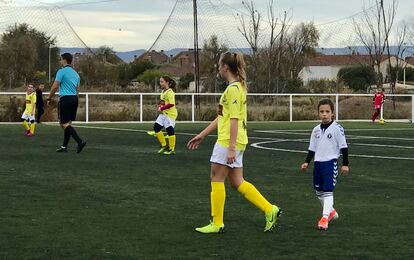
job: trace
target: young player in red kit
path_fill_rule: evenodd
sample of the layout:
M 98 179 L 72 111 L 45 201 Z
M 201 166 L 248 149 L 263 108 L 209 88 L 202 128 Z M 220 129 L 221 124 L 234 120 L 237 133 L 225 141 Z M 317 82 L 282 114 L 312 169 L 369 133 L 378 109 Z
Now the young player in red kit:
M 382 89 L 378 89 L 374 96 L 373 101 L 375 111 L 372 116 L 371 118 L 372 122 L 375 122 L 376 118 L 377 118 L 381 111 L 382 104 L 383 104 L 385 99 L 384 90 Z

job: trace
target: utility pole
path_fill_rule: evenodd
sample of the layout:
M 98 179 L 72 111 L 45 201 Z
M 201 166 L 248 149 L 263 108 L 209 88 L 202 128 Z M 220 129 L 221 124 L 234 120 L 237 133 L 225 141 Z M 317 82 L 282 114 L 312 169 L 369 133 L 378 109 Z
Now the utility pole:
M 197 0 L 193 0 L 193 9 L 194 29 L 194 73 L 195 79 L 194 77 L 195 85 L 195 92 L 198 93 L 200 92 L 200 85 L 199 87 L 200 81 L 199 58 L 199 53 L 198 32 L 198 21 L 197 4 Z M 196 108 L 199 108 L 199 99 L 197 95 L 195 100 L 196 106 Z
M 50 44 L 49 43 L 48 54 L 48 82 L 50 88 L 51 80 L 51 48 L 54 47 Z

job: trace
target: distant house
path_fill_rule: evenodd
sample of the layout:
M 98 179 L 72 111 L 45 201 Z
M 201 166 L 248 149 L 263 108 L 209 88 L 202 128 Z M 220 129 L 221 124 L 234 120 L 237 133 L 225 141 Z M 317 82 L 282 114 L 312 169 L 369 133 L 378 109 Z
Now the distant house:
M 360 55 L 356 54 L 350 55 L 324 55 L 320 54 L 306 61 L 305 66 L 299 74 L 303 80 L 305 84 L 312 80 L 319 80 L 323 79 L 330 80 L 336 80 L 339 70 L 345 67 L 363 65 L 370 65 L 371 63 L 369 55 Z M 381 59 L 380 68 L 380 72 L 384 75 L 388 74 L 388 56 L 383 55 Z M 396 67 L 397 59 L 399 60 L 400 66 L 404 66 L 407 62 L 394 56 L 391 56 L 391 65 Z
M 193 49 L 187 49 L 189 50 L 179 52 L 178 54 L 171 58 L 169 63 L 162 66 L 160 66 L 159 70 L 164 71 L 169 74 L 177 77 L 181 77 L 185 75 L 190 73 L 194 73 L 194 62 L 195 62 Z
M 406 66 L 409 67 L 414 68 L 414 56 L 409 56 L 411 57 L 407 57 L 406 56 L 405 61 L 408 65 Z
M 193 49 L 189 49 L 189 50 L 179 52 L 173 59 L 172 62 L 176 64 L 181 67 L 192 66 L 194 66 L 195 60 L 194 51 Z
M 164 72 L 175 77 L 181 77 L 187 74 L 195 72 L 194 71 L 194 69 L 192 67 L 188 66 L 181 67 L 174 64 L 166 64 L 164 65 L 159 67 L 159 70 Z
M 143 53 L 143 54 L 138 57 L 137 60 L 146 60 L 151 62 L 157 65 L 165 64 L 169 62 L 169 58 L 168 55 L 165 54 L 163 50 L 162 50 L 159 52 L 152 50 L 153 51 Z

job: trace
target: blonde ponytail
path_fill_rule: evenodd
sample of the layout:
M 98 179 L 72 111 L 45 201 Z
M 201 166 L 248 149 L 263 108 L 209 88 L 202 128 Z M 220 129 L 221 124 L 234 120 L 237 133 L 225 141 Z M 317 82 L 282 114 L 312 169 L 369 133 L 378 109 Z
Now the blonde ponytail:
M 232 73 L 237 76 L 238 80 L 245 89 L 247 92 L 247 82 L 246 69 L 246 65 L 244 59 L 243 54 L 239 53 L 235 53 L 228 52 L 221 54 L 221 61 L 222 63 L 227 65 Z
M 247 80 L 246 72 L 245 70 L 246 66 L 243 55 L 239 53 L 235 53 L 235 57 L 237 66 L 237 76 L 242 86 L 247 90 L 247 84 L 246 80 Z

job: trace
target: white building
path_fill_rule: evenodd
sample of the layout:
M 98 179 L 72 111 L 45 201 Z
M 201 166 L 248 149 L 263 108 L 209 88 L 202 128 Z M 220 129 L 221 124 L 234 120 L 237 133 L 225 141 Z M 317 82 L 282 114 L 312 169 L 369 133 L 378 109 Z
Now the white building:
M 371 64 L 371 57 L 368 55 L 325 55 L 319 54 L 306 62 L 304 67 L 299 74 L 303 80 L 304 84 L 305 84 L 312 80 L 337 80 L 337 75 L 340 69 L 345 67 L 363 65 L 367 65 Z M 388 55 L 383 55 L 381 60 L 380 69 L 383 76 L 387 75 L 388 67 Z M 405 66 L 414 68 L 414 66 L 394 56 L 391 56 L 391 65 L 395 67 L 398 59 L 400 68 L 401 67 Z

